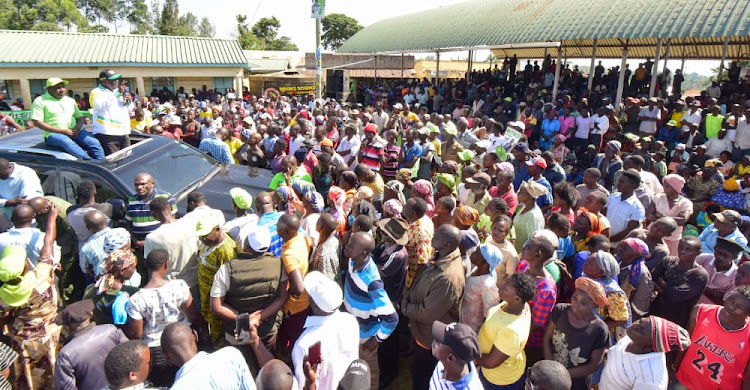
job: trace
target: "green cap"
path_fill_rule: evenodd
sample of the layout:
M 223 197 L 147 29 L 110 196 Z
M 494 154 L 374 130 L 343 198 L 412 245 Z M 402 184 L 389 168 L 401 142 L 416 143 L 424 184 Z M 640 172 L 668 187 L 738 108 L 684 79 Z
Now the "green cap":
M 475 154 L 473 151 L 469 150 L 464 150 L 458 153 L 459 156 L 462 161 L 472 161 L 475 156 Z
M 449 135 L 453 136 L 457 135 L 457 129 L 454 123 L 452 122 L 446 122 L 444 126 L 444 132 Z
M 673 120 L 671 120 L 666 123 L 667 126 L 676 127 L 677 125 L 677 123 Z
M 253 199 L 251 195 L 245 190 L 241 188 L 235 187 L 230 190 L 230 195 L 232 198 L 234 203 L 239 209 L 246 210 L 251 208 Z
M 70 83 L 66 80 L 59 78 L 50 78 L 48 79 L 47 79 L 45 88 L 47 88 L 55 86 L 62 83 L 62 84 L 67 85 Z
M 504 100 L 507 102 L 511 102 L 512 100 L 512 98 L 510 97 L 506 97 Z

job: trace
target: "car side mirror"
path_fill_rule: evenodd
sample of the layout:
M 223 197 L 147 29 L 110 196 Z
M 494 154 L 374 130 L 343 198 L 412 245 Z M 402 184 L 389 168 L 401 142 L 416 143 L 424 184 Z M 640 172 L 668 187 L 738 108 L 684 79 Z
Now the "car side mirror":
M 110 199 L 106 201 L 112 206 L 112 215 L 111 219 L 114 221 L 120 221 L 125 219 L 126 213 L 126 209 L 125 202 L 121 199 L 114 198 L 116 199 Z

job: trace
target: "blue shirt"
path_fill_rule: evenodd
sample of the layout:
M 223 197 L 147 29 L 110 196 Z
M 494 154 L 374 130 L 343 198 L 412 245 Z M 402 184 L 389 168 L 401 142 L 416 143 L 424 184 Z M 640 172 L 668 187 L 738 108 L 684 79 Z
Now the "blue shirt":
M 22 196 L 26 196 L 27 201 L 38 196 L 44 196 L 40 181 L 36 173 L 33 169 L 15 163 L 11 163 L 13 167 L 13 171 L 8 178 L 4 180 L 0 180 L 0 206 L 10 219 L 13 207 L 5 207 L 6 201 L 15 199 Z
M 415 142 L 413 146 L 410 149 L 406 143 L 403 147 L 404 148 L 405 162 L 412 162 L 415 158 L 419 158 L 422 154 L 422 147 Z M 409 168 L 404 164 L 400 164 L 400 168 Z
M 344 288 L 344 305 L 346 310 L 357 318 L 360 329 L 360 340 L 366 340 L 374 336 L 380 342 L 384 341 L 394 330 L 398 322 L 398 316 L 386 292 L 377 267 L 372 258 L 368 257 L 361 269 L 355 269 L 353 260 L 350 260 Z
M 556 118 L 551 120 L 549 118 L 545 118 L 542 122 L 541 129 L 543 133 L 543 136 L 547 138 L 551 138 L 553 134 L 560 131 L 560 122 Z
M 571 238 L 568 235 L 567 237 L 559 238 L 559 249 L 555 252 L 557 252 L 557 259 L 561 261 L 570 256 L 571 256 L 575 253 Z
M 541 196 L 536 199 L 537 205 L 541 208 L 545 206 L 553 204 L 552 188 L 550 184 L 546 178 L 542 177 L 538 180 L 535 181 L 540 184 L 541 184 L 547 188 L 547 194 Z
M 233 164 L 234 162 L 229 145 L 215 137 L 210 137 L 212 138 L 207 138 L 201 141 L 199 145 L 199 150 L 208 154 L 219 162 L 227 164 Z
M 241 352 L 233 347 L 225 347 L 213 353 L 200 352 L 182 366 L 178 371 L 172 389 L 198 389 L 227 390 L 233 389 L 240 390 L 256 390 L 255 384 L 246 362 Z
M 529 181 L 531 178 L 528 173 L 526 163 L 523 161 L 514 160 L 513 162 L 515 174 L 515 177 L 513 183 L 515 191 L 518 192 L 523 181 Z
M 81 247 L 79 258 L 79 266 L 85 275 L 90 275 L 89 270 L 93 271 L 94 278 L 98 278 L 102 274 L 102 270 L 100 269 L 100 265 L 107 256 L 103 249 L 104 240 L 107 234 L 112 229 L 106 228 L 101 231 L 95 233 L 89 237 L 85 244 Z
M 718 230 L 711 224 L 703 230 L 699 237 L 702 243 L 702 253 L 708 253 L 713 254 L 716 243 L 719 236 Z M 747 240 L 737 227 L 733 232 L 726 236 L 727 239 L 731 239 L 744 246 L 748 244 Z
M 267 228 L 271 234 L 271 244 L 267 252 L 273 253 L 277 257 L 281 255 L 282 250 L 283 240 L 278 234 L 277 229 L 277 225 L 278 221 L 282 215 L 282 212 L 272 211 L 261 216 L 258 221 L 256 225 Z
M 469 362 L 469 373 L 465 376 L 454 382 L 449 381 L 443 378 L 445 369 L 442 363 L 438 361 L 429 382 L 429 390 L 483 390 L 484 388 L 481 382 L 476 368 L 473 362 Z M 502 388 L 502 386 L 498 386 L 498 388 Z

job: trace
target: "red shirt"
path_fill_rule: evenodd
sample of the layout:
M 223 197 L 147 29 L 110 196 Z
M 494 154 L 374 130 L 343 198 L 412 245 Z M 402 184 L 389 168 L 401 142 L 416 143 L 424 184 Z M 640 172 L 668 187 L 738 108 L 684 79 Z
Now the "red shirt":
M 517 196 L 511 184 L 511 186 L 507 192 L 503 194 L 499 194 L 499 190 L 497 186 L 491 188 L 489 191 L 490 194 L 493 198 L 498 197 L 502 198 L 508 206 L 508 216 L 513 217 L 516 207 L 517 209 L 518 203 Z

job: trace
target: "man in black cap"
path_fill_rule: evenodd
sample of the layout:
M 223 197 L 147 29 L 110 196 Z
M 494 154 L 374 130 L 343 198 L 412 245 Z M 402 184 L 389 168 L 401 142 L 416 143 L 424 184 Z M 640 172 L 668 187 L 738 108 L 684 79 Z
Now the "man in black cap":
M 94 305 L 91 299 L 73 303 L 69 305 L 59 313 L 56 320 L 59 325 L 63 325 L 68 335 L 65 341 L 65 345 L 57 355 L 54 377 L 54 389 L 100 389 L 106 387 L 108 383 L 102 363 L 115 345 L 128 341 L 123 332 L 112 324 L 101 325 L 97 326 L 92 320 Z
M 432 326 L 432 333 L 434 340 L 432 344 L 432 354 L 438 360 L 430 381 L 430 388 L 458 388 L 471 390 L 475 389 L 480 390 L 484 388 L 480 380 L 479 374 L 473 361 L 481 356 L 477 335 L 469 325 L 458 323 L 445 324 L 439 321 L 435 321 Z
M 91 91 L 90 96 L 93 118 L 93 133 L 103 147 L 105 155 L 111 154 L 130 146 L 130 119 L 128 106 L 131 102 L 129 98 L 124 98 L 119 90 L 119 80 L 123 77 L 109 68 L 99 73 L 99 85 Z
M 529 181 L 531 177 L 528 172 L 528 167 L 526 163 L 531 152 L 526 142 L 519 142 L 510 150 L 514 158 L 513 165 L 514 165 L 515 177 L 513 182 L 514 188 L 517 191 L 520 187 L 522 182 Z

